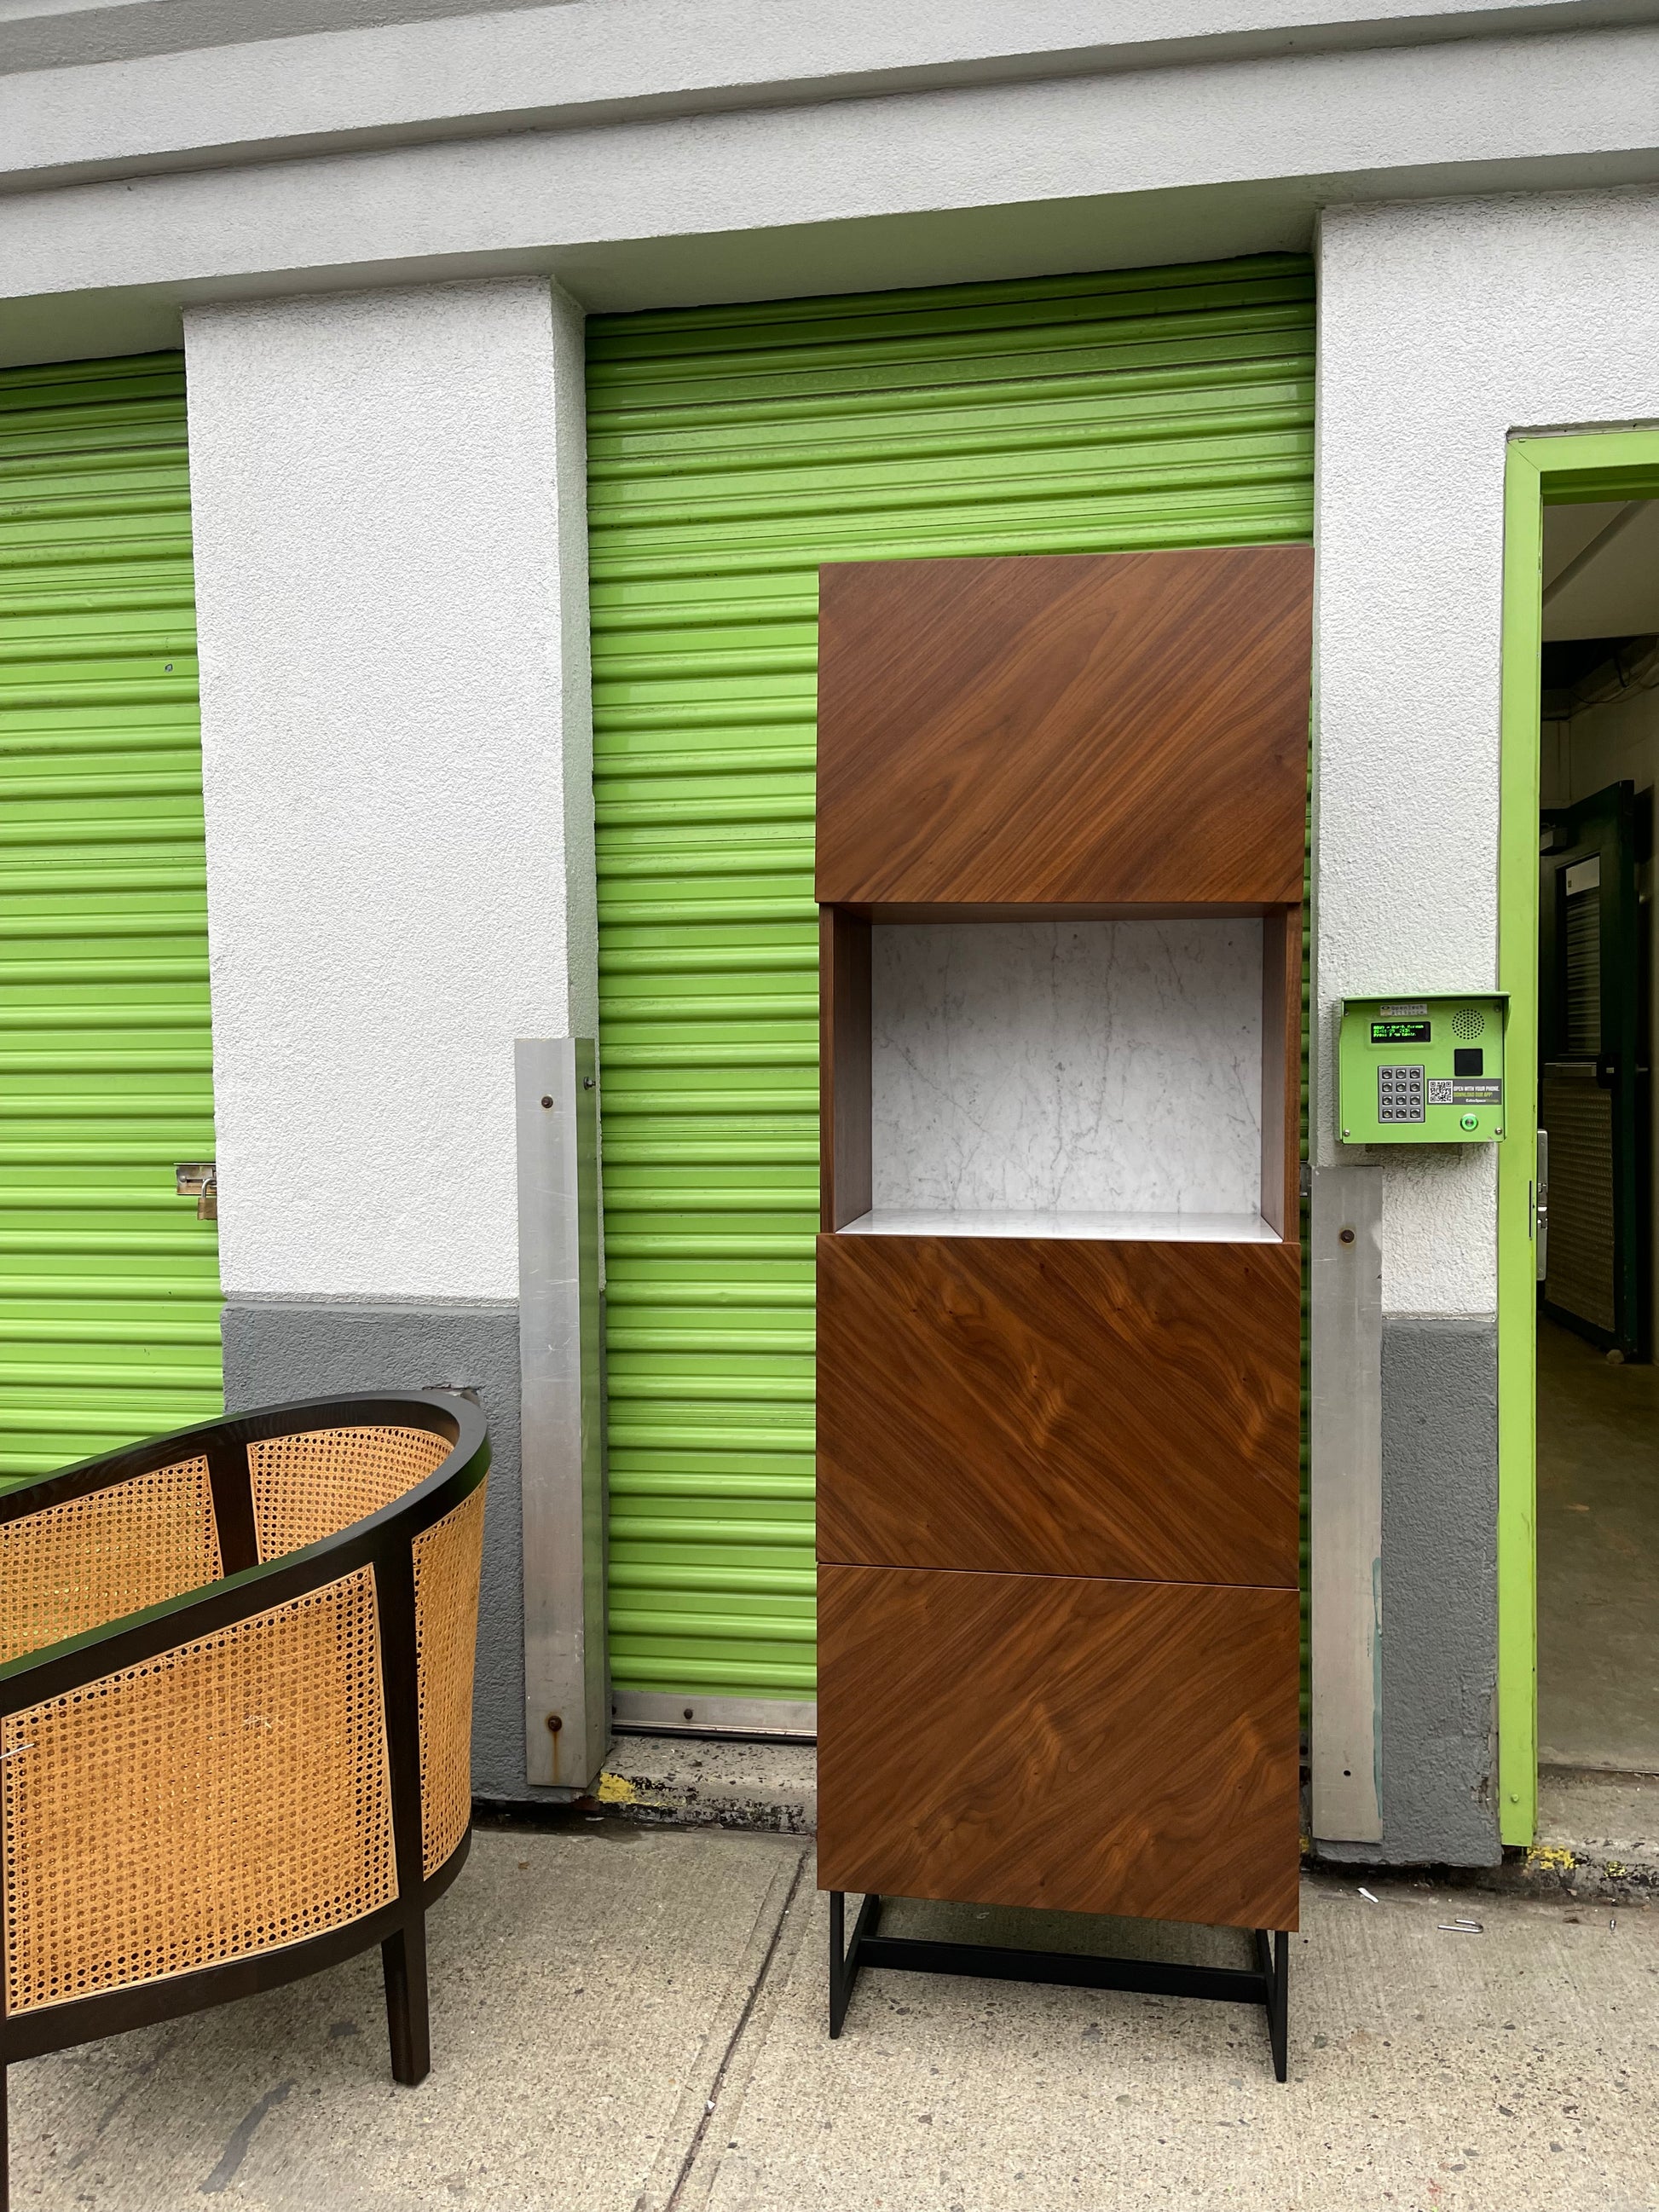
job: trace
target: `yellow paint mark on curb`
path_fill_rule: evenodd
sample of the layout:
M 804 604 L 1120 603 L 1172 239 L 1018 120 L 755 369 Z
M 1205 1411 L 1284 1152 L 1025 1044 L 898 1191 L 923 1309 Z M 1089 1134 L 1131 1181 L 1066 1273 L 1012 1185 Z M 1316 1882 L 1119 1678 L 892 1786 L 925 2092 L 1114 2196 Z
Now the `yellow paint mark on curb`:
M 604 1770 L 599 1778 L 595 1796 L 600 1803 L 631 1803 L 636 1801 L 639 1794 L 634 1783 L 623 1777 Z
M 1565 1873 L 1572 1870 L 1577 1863 L 1574 1853 L 1565 1847 L 1534 1845 L 1528 1849 L 1528 1867 L 1540 1871 Z

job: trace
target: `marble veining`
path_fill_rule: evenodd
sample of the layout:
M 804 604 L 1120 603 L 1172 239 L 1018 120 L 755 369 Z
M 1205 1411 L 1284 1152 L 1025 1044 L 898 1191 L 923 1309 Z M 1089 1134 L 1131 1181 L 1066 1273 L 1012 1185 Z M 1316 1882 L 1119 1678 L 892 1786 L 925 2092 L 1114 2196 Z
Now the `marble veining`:
M 872 934 L 874 1214 L 999 1215 L 1260 1217 L 1261 927 L 1257 920 L 878 926 Z

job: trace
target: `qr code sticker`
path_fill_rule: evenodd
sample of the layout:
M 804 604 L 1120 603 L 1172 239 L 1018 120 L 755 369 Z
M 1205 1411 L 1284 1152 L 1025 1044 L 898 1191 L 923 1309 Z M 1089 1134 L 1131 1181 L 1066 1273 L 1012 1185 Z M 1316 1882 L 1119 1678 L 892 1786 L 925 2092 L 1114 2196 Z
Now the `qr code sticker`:
M 1428 1103 L 1445 1105 L 1454 1103 L 1454 1082 L 1449 1079 L 1429 1079 L 1426 1086 Z

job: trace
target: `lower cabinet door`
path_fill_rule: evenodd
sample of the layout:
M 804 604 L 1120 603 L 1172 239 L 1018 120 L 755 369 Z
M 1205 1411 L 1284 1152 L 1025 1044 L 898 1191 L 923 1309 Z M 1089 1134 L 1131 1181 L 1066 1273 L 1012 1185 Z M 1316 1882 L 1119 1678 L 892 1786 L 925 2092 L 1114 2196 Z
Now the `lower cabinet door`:
M 824 1888 L 1285 1929 L 1296 1928 L 1299 1856 L 1298 1599 L 1295 1589 L 823 1565 L 819 1571 L 818 1885 Z

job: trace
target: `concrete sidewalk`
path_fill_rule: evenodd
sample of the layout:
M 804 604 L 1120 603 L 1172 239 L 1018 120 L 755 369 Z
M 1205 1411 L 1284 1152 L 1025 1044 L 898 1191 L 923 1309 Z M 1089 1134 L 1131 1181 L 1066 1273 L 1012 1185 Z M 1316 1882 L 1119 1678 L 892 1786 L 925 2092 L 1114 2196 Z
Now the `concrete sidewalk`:
M 432 1917 L 434 2071 L 415 2092 L 391 2084 L 376 1957 L 265 1997 L 13 2069 L 14 2203 L 19 2212 L 152 2212 L 217 2201 L 251 2212 L 1144 2212 L 1249 2207 L 1262 2212 L 1650 2212 L 1659 2202 L 1659 1910 L 1558 1902 L 1367 1882 L 1310 1881 L 1292 1958 L 1291 2082 L 1273 2081 L 1261 2018 L 1245 2008 L 875 1972 L 861 1982 L 842 2040 L 824 2035 L 825 1913 L 801 1839 L 714 1830 L 662 1830 L 579 1816 L 552 1830 L 484 1829 L 465 1873 Z M 1024 1921 L 1021 1940 L 1130 1947 L 1160 1930 Z M 1012 1933 L 994 1914 L 896 1907 L 895 1929 L 940 1923 L 979 1939 Z M 1232 1957 L 1237 1938 L 1218 1931 L 1170 1931 L 1216 1957 Z M 1459 1913 L 1480 1918 L 1483 1935 L 1440 1932 Z

